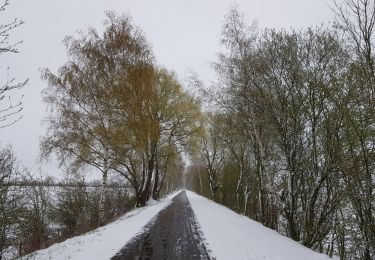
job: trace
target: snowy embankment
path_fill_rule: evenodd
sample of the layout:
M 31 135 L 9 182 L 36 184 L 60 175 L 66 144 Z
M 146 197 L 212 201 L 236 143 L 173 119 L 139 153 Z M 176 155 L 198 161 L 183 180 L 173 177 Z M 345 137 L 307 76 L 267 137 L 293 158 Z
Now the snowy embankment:
M 284 236 L 281 235 L 275 231 L 265 227 L 259 223 L 244 216 L 240 215 L 225 207 L 192 192 L 186 191 L 189 200 L 204 237 L 207 248 L 211 251 L 210 255 L 218 260 L 223 259 L 237 259 L 255 260 L 262 259 L 279 260 L 283 259 L 288 260 L 295 260 L 332 259 L 325 255 L 317 253 Z
M 81 259 L 109 259 L 117 253 L 133 236 L 142 231 L 142 228 L 155 216 L 163 209 L 167 207 L 171 203 L 171 199 L 180 191 L 177 191 L 166 197 L 159 202 L 142 208 L 136 209 L 124 215 L 114 222 L 87 233 L 83 235 L 71 238 L 63 242 L 55 244 L 45 249 L 37 251 L 20 259 Z

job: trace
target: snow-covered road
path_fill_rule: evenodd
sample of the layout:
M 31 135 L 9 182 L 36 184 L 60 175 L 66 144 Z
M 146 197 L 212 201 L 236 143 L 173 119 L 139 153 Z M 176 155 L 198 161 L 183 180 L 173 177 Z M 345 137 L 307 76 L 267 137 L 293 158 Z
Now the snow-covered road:
M 158 203 L 139 209 L 130 212 L 113 223 L 83 235 L 69 239 L 61 243 L 56 244 L 27 256 L 23 259 L 109 259 L 117 254 L 130 241 L 134 241 L 136 237 L 142 238 L 148 232 L 163 232 L 175 229 L 175 227 L 166 227 L 168 220 L 164 221 L 164 228 L 150 228 L 150 226 L 155 225 L 160 217 L 171 218 L 170 223 L 175 226 L 180 224 L 172 219 L 182 214 L 188 214 L 188 223 L 180 222 L 186 226 L 199 226 L 200 236 L 194 236 L 194 240 L 198 237 L 203 241 L 194 241 L 199 244 L 203 242 L 211 258 L 229 260 L 234 259 L 238 260 L 242 259 L 297 260 L 330 259 L 327 255 L 319 254 L 276 232 L 248 218 L 238 214 L 225 207 L 192 192 L 185 191 L 189 201 L 180 199 L 172 200 L 180 191 L 168 196 Z M 184 243 L 190 243 L 191 239 L 184 240 L 172 238 L 163 238 L 175 245 L 168 245 L 168 248 L 180 247 Z M 184 237 L 191 235 L 193 228 L 188 228 L 186 232 L 182 232 Z M 168 206 L 172 203 L 182 205 L 175 205 L 172 212 Z M 167 232 L 176 237 L 176 232 Z M 162 238 L 157 233 L 152 236 Z M 151 243 L 156 246 L 160 246 L 160 243 Z M 200 257 L 188 258 L 193 259 Z
M 185 191 L 181 191 L 178 195 L 174 197 L 171 204 L 160 212 L 144 229 L 144 233 L 140 234 L 129 241 L 124 247 L 112 260 L 145 259 L 198 259 L 205 260 L 209 259 L 206 249 L 202 241 L 198 226 L 195 220 L 194 214 Z

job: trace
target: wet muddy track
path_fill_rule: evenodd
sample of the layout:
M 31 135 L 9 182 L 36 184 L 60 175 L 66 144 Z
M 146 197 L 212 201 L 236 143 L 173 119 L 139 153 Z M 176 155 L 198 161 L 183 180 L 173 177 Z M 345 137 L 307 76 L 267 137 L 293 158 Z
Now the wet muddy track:
M 124 246 L 112 259 L 116 260 L 125 259 L 209 259 L 206 249 L 202 241 L 198 226 L 195 220 L 193 211 L 184 190 L 172 199 L 172 203 L 168 207 L 163 210 L 144 228 L 144 232 L 135 237 Z

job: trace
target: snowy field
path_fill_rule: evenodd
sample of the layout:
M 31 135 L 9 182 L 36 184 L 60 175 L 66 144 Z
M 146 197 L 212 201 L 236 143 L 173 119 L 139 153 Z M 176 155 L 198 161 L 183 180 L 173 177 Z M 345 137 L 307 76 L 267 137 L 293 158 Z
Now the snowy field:
M 55 244 L 45 249 L 37 251 L 20 259 L 27 259 L 44 260 L 48 259 L 59 260 L 68 259 L 72 260 L 77 259 L 81 260 L 88 259 L 92 260 L 97 259 L 109 259 L 113 256 L 135 235 L 160 211 L 166 207 L 171 203 L 171 199 L 179 192 L 175 192 L 161 200 L 159 203 L 152 202 L 149 206 L 133 210 L 112 223 L 80 236 L 74 237 L 60 243 Z
M 317 253 L 280 234 L 275 231 L 265 227 L 257 222 L 238 214 L 227 208 L 192 192 L 185 191 L 191 204 L 197 220 L 201 227 L 207 248 L 211 251 L 211 256 L 217 259 L 236 259 L 257 260 L 261 259 L 268 260 L 299 260 L 332 259 L 325 255 Z

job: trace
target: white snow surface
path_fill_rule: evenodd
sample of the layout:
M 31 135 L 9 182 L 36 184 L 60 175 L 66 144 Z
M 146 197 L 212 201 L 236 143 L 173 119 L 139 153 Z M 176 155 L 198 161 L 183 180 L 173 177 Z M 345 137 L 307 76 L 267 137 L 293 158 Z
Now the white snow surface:
M 185 191 L 194 211 L 196 220 L 199 224 L 205 240 L 204 242 L 209 251 L 210 256 L 219 260 L 234 259 L 238 260 L 242 259 L 251 260 L 267 259 L 274 260 L 301 260 L 330 259 L 327 255 L 317 253 L 290 239 L 281 235 L 275 231 L 264 226 L 257 222 L 238 214 L 227 208 L 190 191 Z
M 68 239 L 63 242 L 55 244 L 45 249 L 37 251 L 20 259 L 36 259 L 41 260 L 50 259 L 59 260 L 68 259 L 72 260 L 77 259 L 81 260 L 86 259 L 94 260 L 95 259 L 109 259 L 115 255 L 131 238 L 137 234 L 142 232 L 143 227 L 158 213 L 165 208 L 171 203 L 171 199 L 181 191 L 177 191 L 167 196 L 158 203 L 153 202 L 144 207 L 129 212 L 112 223 L 82 235 Z

